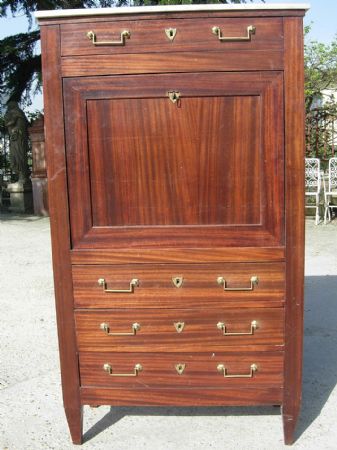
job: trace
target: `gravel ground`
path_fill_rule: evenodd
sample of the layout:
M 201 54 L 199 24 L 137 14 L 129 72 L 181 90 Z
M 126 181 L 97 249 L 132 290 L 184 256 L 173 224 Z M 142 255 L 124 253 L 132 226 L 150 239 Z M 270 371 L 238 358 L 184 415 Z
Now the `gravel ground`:
M 62 404 L 59 370 L 53 291 L 49 227 L 49 219 L 30 216 L 19 217 L 4 215 L 0 223 L 0 306 L 1 316 L 0 385 L 0 450 L 68 449 L 77 448 L 71 444 Z M 229 449 L 272 450 L 284 449 L 281 417 L 278 408 L 271 407 L 255 408 L 200 408 L 102 407 L 95 409 L 84 407 L 84 449 L 130 450 L 135 448 L 145 450 L 176 450 Z M 297 430 L 297 440 L 292 448 L 309 450 L 314 449 L 337 450 L 337 351 L 337 219 L 327 225 L 314 225 L 312 219 L 308 219 L 306 226 L 306 285 L 303 406 Z

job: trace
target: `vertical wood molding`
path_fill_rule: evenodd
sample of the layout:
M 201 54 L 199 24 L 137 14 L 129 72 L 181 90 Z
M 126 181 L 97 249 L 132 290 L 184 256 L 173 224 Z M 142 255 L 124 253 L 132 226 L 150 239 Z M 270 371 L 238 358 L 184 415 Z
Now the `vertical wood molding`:
M 45 125 L 47 167 L 49 189 L 49 198 L 52 238 L 52 246 L 55 294 L 62 382 L 63 386 L 63 398 L 65 410 L 70 430 L 74 443 L 81 443 L 82 437 L 82 410 L 80 402 L 78 361 L 76 343 L 73 309 L 72 278 L 71 273 L 69 217 L 66 172 L 62 88 L 62 82 L 60 68 L 60 38 L 58 25 L 41 27 L 43 83 L 44 99 Z
M 303 329 L 304 262 L 304 151 L 305 147 L 304 132 L 304 72 L 303 49 L 303 27 L 302 18 L 284 18 L 285 51 L 285 127 L 286 201 L 286 313 L 285 369 L 283 416 L 285 443 L 290 445 L 293 441 L 293 435 L 299 413 L 301 400 L 302 365 Z

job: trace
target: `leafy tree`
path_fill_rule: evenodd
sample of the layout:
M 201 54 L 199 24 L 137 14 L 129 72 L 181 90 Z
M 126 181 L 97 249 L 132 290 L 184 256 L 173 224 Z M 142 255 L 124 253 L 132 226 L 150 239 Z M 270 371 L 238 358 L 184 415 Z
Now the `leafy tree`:
M 306 38 L 305 51 L 305 97 L 306 119 L 306 140 L 307 156 L 312 157 L 319 157 L 323 159 L 328 159 L 333 153 L 336 147 L 337 113 L 337 35 L 330 44 L 326 44 L 315 41 L 311 41 L 307 38 L 311 27 L 305 27 Z M 336 96 L 331 95 L 327 96 L 327 90 L 335 91 Z
M 40 55 L 37 50 L 37 44 L 40 38 L 39 30 L 32 30 L 32 26 L 33 22 L 32 13 L 38 10 L 50 10 L 76 8 L 111 7 L 127 6 L 134 5 L 164 5 L 177 4 L 228 3 L 246 3 L 246 0 L 0 0 L 0 17 L 5 17 L 9 14 L 16 15 L 24 13 L 28 20 L 29 26 L 28 32 L 6 37 L 0 41 L 0 98 L 6 99 L 6 101 L 13 100 L 20 102 L 22 106 L 27 106 L 31 104 L 31 99 L 34 92 L 39 90 L 41 86 L 41 60 Z
M 317 99 L 322 98 L 324 90 L 333 88 L 337 88 L 337 35 L 330 44 L 326 44 L 315 41 L 310 41 L 305 44 L 305 92 L 306 110 L 309 111 Z M 305 30 L 307 36 L 311 27 L 306 27 Z

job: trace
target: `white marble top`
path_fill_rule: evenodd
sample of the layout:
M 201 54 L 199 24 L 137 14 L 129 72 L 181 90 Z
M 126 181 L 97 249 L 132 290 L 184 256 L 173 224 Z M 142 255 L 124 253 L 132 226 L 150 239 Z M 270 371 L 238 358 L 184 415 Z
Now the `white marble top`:
M 39 11 L 35 12 L 36 19 L 45 18 L 68 17 L 89 16 L 108 15 L 140 13 L 180 12 L 197 11 L 226 11 L 265 10 L 308 10 L 311 5 L 304 3 L 282 3 L 278 4 L 232 4 L 226 5 L 222 4 L 184 5 L 150 6 L 134 7 L 97 8 L 79 9 L 66 9 Z

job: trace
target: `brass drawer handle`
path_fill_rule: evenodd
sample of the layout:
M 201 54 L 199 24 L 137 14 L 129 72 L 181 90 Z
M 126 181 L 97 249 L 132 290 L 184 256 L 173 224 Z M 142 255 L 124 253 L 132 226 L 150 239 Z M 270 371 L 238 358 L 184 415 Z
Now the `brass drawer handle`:
M 91 41 L 93 45 L 97 46 L 102 45 L 100 46 L 108 45 L 117 46 L 121 46 L 125 45 L 125 41 L 126 39 L 130 39 L 131 34 L 129 30 L 122 30 L 120 34 L 120 40 L 116 41 L 102 41 L 98 42 L 96 39 L 96 35 L 95 32 L 91 31 L 87 32 L 86 36 Z
M 254 35 L 256 31 L 256 27 L 252 25 L 248 25 L 250 26 L 247 26 L 247 34 L 246 36 L 236 37 L 222 36 L 222 32 L 220 28 L 221 27 L 216 26 L 212 27 L 212 33 L 218 36 L 219 41 L 232 41 L 230 42 L 237 41 L 251 41 L 251 37 L 253 33 Z
M 141 330 L 140 329 L 140 324 L 136 323 L 133 323 L 131 327 L 133 331 L 129 332 L 115 333 L 110 332 L 110 328 L 108 323 L 101 323 L 100 325 L 100 329 L 104 331 L 107 335 L 112 336 L 125 336 L 136 335 L 137 331 Z
M 257 276 L 252 276 L 250 280 L 250 287 L 243 287 L 233 288 L 227 287 L 226 283 L 227 283 L 224 277 L 219 277 L 217 278 L 217 282 L 219 285 L 223 285 L 224 291 L 251 291 L 255 288 L 253 287 L 258 284 L 258 280 L 259 281 Z
M 129 289 L 122 290 L 120 289 L 107 289 L 107 287 L 106 282 L 104 278 L 100 278 L 99 280 L 98 278 L 98 285 L 103 287 L 103 291 L 106 293 L 133 293 L 134 291 L 134 287 L 139 286 L 139 280 L 137 279 L 133 279 L 130 281 L 130 285 Z
M 113 373 L 113 370 L 111 365 L 107 363 L 106 362 L 103 366 L 103 370 L 107 372 L 110 376 L 117 377 L 133 377 L 138 376 L 139 372 L 143 369 L 140 363 L 135 365 L 132 373 Z
M 250 369 L 250 373 L 248 374 L 228 374 L 227 372 L 227 368 L 223 365 L 225 364 L 219 364 L 217 367 L 218 372 L 223 373 L 223 376 L 226 378 L 252 378 L 254 374 L 257 370 L 257 365 L 255 364 L 251 364 Z
M 223 331 L 223 335 L 228 336 L 250 335 L 253 335 L 255 330 L 256 330 L 258 325 L 256 320 L 255 322 L 255 320 L 251 322 L 250 327 L 250 331 L 248 332 L 227 332 L 226 330 L 226 326 L 224 322 L 219 322 L 217 323 L 217 327 L 218 329 Z

